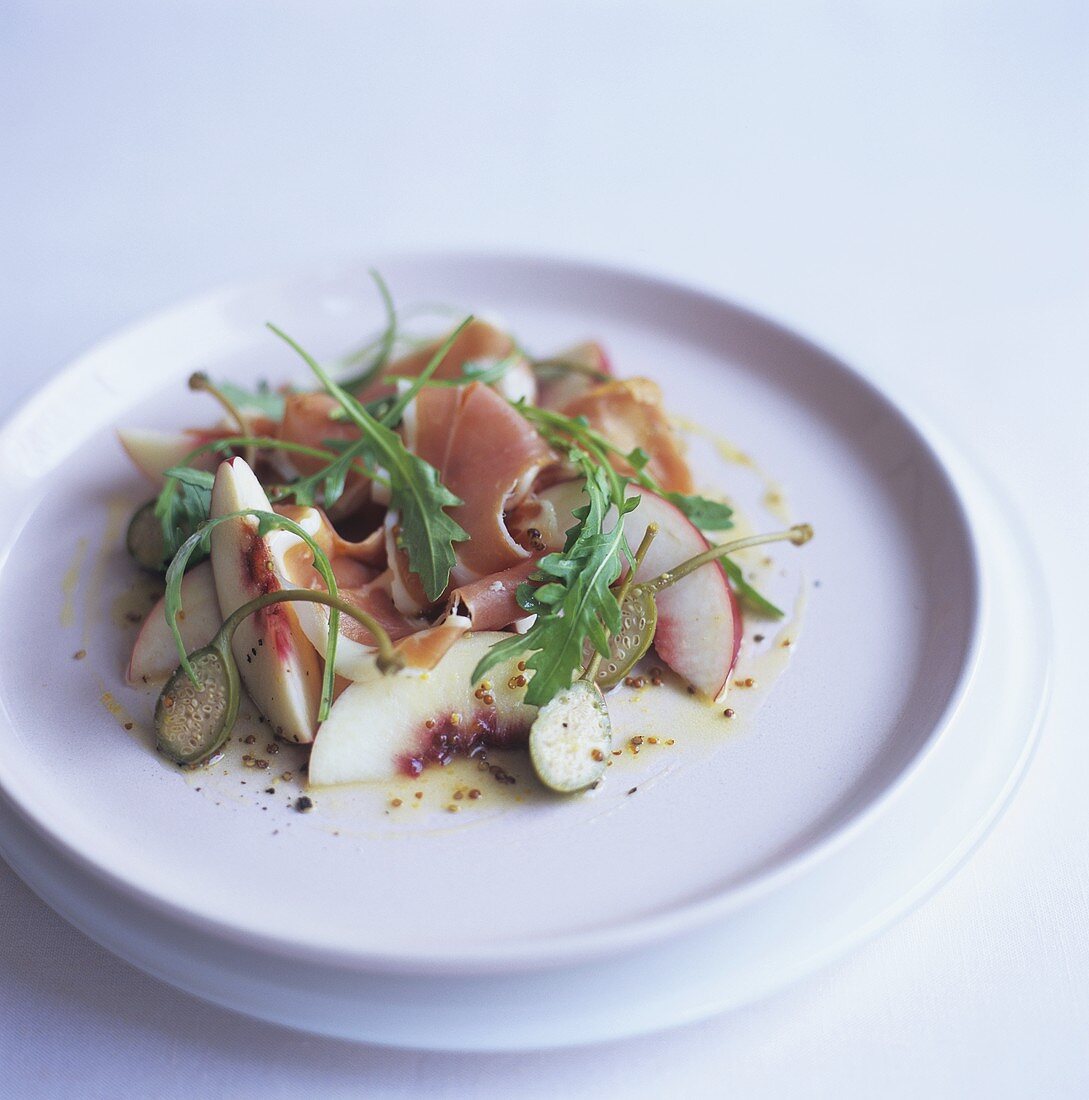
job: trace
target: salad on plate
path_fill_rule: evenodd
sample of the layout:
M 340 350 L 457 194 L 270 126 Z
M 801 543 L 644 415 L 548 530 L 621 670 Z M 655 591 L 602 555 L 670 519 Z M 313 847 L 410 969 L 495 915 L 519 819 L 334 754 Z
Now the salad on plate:
M 156 746 L 170 761 L 193 767 L 215 758 L 230 737 L 244 691 L 279 739 L 310 747 L 308 782 L 315 786 L 386 780 L 494 748 L 526 746 L 537 777 L 551 790 L 570 794 L 599 784 L 613 750 L 608 695 L 640 685 L 637 669 L 651 649 L 690 695 L 720 707 L 739 651 L 745 614 L 782 615 L 748 580 L 732 554 L 769 541 L 804 543 L 813 535 L 808 525 L 714 543 L 733 523 L 731 508 L 716 495 L 698 491 L 682 443 L 655 381 L 619 375 L 598 342 L 537 359 L 501 326 L 470 316 L 440 338 L 411 337 L 378 276 L 388 323 L 375 340 L 335 364 L 319 362 L 290 334 L 270 324 L 270 336 L 289 346 L 306 370 L 307 385 L 243 387 L 196 373 L 188 382 L 221 406 L 218 424 L 169 433 L 121 430 L 128 455 L 159 489 L 130 519 L 126 545 L 139 568 L 164 574 L 166 589 L 137 634 L 127 674 L 131 684 L 164 684 L 155 706 Z

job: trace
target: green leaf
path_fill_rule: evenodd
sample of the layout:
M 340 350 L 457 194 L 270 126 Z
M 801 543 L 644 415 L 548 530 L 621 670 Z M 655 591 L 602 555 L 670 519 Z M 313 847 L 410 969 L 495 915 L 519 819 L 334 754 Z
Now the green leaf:
M 164 477 L 174 478 L 184 485 L 197 489 L 202 489 L 210 492 L 214 484 L 214 476 L 211 472 L 185 466 L 174 466 L 164 471 Z
M 211 496 L 211 483 L 191 476 L 201 472 L 186 467 L 174 467 L 166 473 L 167 482 L 156 503 L 154 511 L 162 526 L 165 556 L 173 556 L 194 531 L 208 519 Z
M 190 465 L 198 458 L 209 453 L 225 453 L 252 446 L 261 449 L 276 449 L 331 461 L 337 458 L 335 453 L 270 437 L 230 436 L 209 441 L 195 448 L 176 466 L 165 472 L 165 483 L 156 501 L 154 512 L 162 524 L 165 552 L 171 556 L 209 515 L 210 491 L 215 477 L 208 472 L 197 470 Z
M 697 495 L 688 495 L 677 492 L 663 493 L 665 498 L 675 504 L 695 525 L 703 530 L 712 531 L 726 530 L 733 526 L 732 519 L 733 510 L 726 504 Z
M 553 411 L 527 406 L 519 402 L 512 405 L 548 438 L 555 441 L 558 435 L 575 440 L 603 463 L 608 463 L 610 454 L 623 458 L 635 471 L 634 481 L 642 487 L 671 501 L 698 527 L 707 530 L 725 530 L 732 526 L 732 510 L 723 504 L 701 496 L 666 492 L 646 469 L 645 453 L 638 448 L 630 452 L 624 452 L 603 435 L 591 428 L 583 417 L 572 418 Z M 771 618 L 782 618 L 783 612 L 743 578 L 740 567 L 728 559 L 723 559 L 723 566 L 731 580 L 738 597 L 754 611 Z
M 419 375 L 400 393 L 396 397 L 392 404 L 381 418 L 381 423 L 391 428 L 399 424 L 405 410 L 410 403 L 430 380 L 461 333 L 473 320 L 472 314 L 463 320 L 449 335 L 438 348 Z
M 763 596 L 750 584 L 745 580 L 741 567 L 729 557 L 723 557 L 720 561 L 739 599 L 748 605 L 753 610 L 766 617 L 775 619 L 782 618 L 784 614 L 782 610 Z
M 470 537 L 443 509 L 463 503 L 441 484 L 437 470 L 421 458 L 408 450 L 397 433 L 377 420 L 290 337 L 270 323 L 269 329 L 297 352 L 308 365 L 330 395 L 337 399 L 361 432 L 361 451 L 370 465 L 381 467 L 388 475 L 392 506 L 399 514 L 401 532 L 410 567 L 420 578 L 428 599 L 437 600 L 447 587 L 451 570 L 456 560 L 452 544 Z
M 285 406 L 285 395 L 272 389 L 266 381 L 260 381 L 255 390 L 248 390 L 235 384 L 227 382 L 218 383 L 216 388 L 240 409 L 255 409 L 271 420 L 278 421 L 283 418 Z
M 643 471 L 649 462 L 651 457 L 641 448 L 637 446 L 625 456 L 630 465 L 637 471 Z
M 369 273 L 376 285 L 386 313 L 386 326 L 378 338 L 346 358 L 345 365 L 350 366 L 365 363 L 361 371 L 349 378 L 340 380 L 340 384 L 347 390 L 361 390 L 370 384 L 386 366 L 392 354 L 398 336 L 398 319 L 392 296 L 382 276 L 373 268 Z
M 605 382 L 610 380 L 610 375 L 589 366 L 585 362 L 559 357 L 551 357 L 532 361 L 532 368 L 538 376 L 546 379 L 558 377 L 572 373 L 579 374 L 589 378 L 595 382 Z
M 333 506 L 343 494 L 349 473 L 355 468 L 369 477 L 375 478 L 375 471 L 365 466 L 361 469 L 357 464 L 362 464 L 366 448 L 363 439 L 350 442 L 339 440 L 330 440 L 325 442 L 329 448 L 327 464 L 313 473 L 298 478 L 269 495 L 278 501 L 291 497 L 300 505 L 311 506 L 317 503 L 319 492 L 323 507 L 328 508 Z

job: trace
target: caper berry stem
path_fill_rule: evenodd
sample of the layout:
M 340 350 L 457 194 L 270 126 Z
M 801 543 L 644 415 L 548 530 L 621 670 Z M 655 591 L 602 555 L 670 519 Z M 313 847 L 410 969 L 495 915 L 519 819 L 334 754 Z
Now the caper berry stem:
M 813 528 L 808 524 L 799 524 L 783 531 L 746 537 L 712 547 L 707 550 L 652 579 L 640 584 L 640 588 L 657 593 L 671 586 L 704 565 L 741 550 L 760 545 L 781 541 L 789 541 L 798 547 L 813 538 Z
M 632 567 L 625 578 L 621 588 L 617 595 L 618 603 L 622 603 L 624 598 L 634 583 L 634 579 L 645 558 L 654 539 L 659 531 L 659 525 L 653 522 L 648 525 L 634 556 L 634 562 Z
M 201 370 L 191 375 L 188 381 L 189 388 L 194 391 L 207 392 L 221 405 L 231 418 L 236 421 L 242 436 L 252 435 L 249 419 L 241 411 L 237 405 L 218 387 L 214 384 L 206 373 Z M 254 465 L 255 449 L 252 444 L 247 444 L 243 453 L 244 458 L 248 465 Z
M 262 594 L 235 610 L 224 622 L 217 636 L 217 640 L 223 638 L 230 639 L 243 620 L 267 606 L 278 603 L 295 602 L 310 602 L 332 607 L 356 621 L 371 633 L 375 640 L 377 651 L 376 664 L 381 672 L 395 671 L 403 667 L 403 660 L 397 652 L 387 631 L 374 617 L 355 606 L 327 592 L 305 589 L 286 589 Z

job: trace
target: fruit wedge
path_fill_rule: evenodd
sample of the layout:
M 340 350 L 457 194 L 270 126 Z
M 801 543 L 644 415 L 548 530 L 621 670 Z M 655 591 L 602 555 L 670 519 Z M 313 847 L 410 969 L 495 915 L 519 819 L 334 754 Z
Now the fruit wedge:
M 166 470 L 182 462 L 193 450 L 222 433 L 189 431 L 185 432 L 164 432 L 147 429 L 119 429 L 116 435 L 135 466 L 155 484 L 161 486 L 163 482 L 163 475 Z M 213 454 L 199 456 L 192 464 L 197 468 L 209 470 L 214 469 L 216 460 Z
M 595 385 L 599 379 L 594 375 L 612 375 L 611 367 L 602 345 L 592 341 L 587 341 L 567 349 L 550 357 L 546 362 L 545 372 L 555 372 L 538 384 L 537 404 L 549 409 L 562 410 L 566 405 L 580 397 Z M 577 369 L 565 371 L 549 364 L 568 364 Z
M 718 562 L 704 565 L 655 597 L 659 617 L 653 645 L 659 657 L 684 680 L 714 700 L 724 689 L 741 644 L 742 620 L 737 601 Z M 625 518 L 626 536 L 632 548 L 638 545 L 651 522 L 658 524 L 658 533 L 636 575 L 636 581 L 650 580 L 709 548 L 709 544 L 701 532 L 672 503 L 641 489 L 642 503 Z
M 717 698 L 723 690 L 740 648 L 742 621 L 737 600 L 719 563 L 709 563 L 661 593 L 656 598 L 658 621 L 654 644 L 659 657 L 683 679 L 711 698 Z M 658 532 L 636 576 L 636 581 L 650 580 L 703 552 L 710 546 L 705 537 L 677 507 L 646 489 L 629 489 L 629 495 L 640 495 L 642 503 L 625 518 L 626 539 L 634 551 L 651 523 L 658 524 Z M 549 519 L 548 536 L 568 528 L 574 521 L 572 509 L 586 503 L 580 482 L 568 482 L 550 488 L 541 493 L 542 502 L 555 513 Z M 604 527 L 611 528 L 612 521 L 607 518 Z
M 187 572 L 181 587 L 182 612 L 178 615 L 178 623 L 187 652 L 192 652 L 209 644 L 222 623 L 222 619 L 211 564 L 204 562 Z M 165 619 L 164 600 L 160 599 L 149 612 L 136 637 L 127 672 L 127 679 L 130 684 L 149 683 L 165 679 L 178 667 L 179 657 L 174 638 Z
M 245 621 L 234 635 L 233 648 L 244 685 L 277 736 L 300 743 L 310 743 L 315 735 L 321 690 L 321 668 L 317 652 L 302 629 L 294 606 L 282 604 L 264 608 Z M 239 517 L 217 525 L 212 532 L 211 564 L 220 608 L 223 618 L 258 595 L 286 587 L 275 565 L 289 547 L 299 545 L 297 535 L 275 530 L 261 537 L 253 517 Z M 212 519 L 245 509 L 273 510 L 255 474 L 242 458 L 222 462 L 217 471 L 211 497 Z
M 399 774 L 416 775 L 429 763 L 446 764 L 458 753 L 466 753 L 481 743 L 494 747 L 525 743 L 538 709 L 523 702 L 525 688 L 515 658 L 491 670 L 484 681 L 473 682 L 470 674 L 491 645 L 510 635 L 494 632 L 481 632 L 458 639 L 435 668 L 425 673 L 406 668 L 391 677 L 383 677 L 374 664 L 340 695 L 318 733 L 311 756 L 308 775 L 312 785 L 328 785 L 387 779 Z

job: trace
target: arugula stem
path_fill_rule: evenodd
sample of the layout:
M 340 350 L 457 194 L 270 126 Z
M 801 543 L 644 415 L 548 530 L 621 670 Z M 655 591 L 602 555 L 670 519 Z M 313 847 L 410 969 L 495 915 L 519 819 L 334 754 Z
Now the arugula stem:
M 229 520 L 251 517 L 258 519 L 257 533 L 263 537 L 267 530 L 278 528 L 286 530 L 303 540 L 314 554 L 314 566 L 322 577 L 330 594 L 339 598 L 339 589 L 328 557 L 308 532 L 289 518 L 261 509 L 244 509 L 205 521 L 179 548 L 167 569 L 164 612 L 180 658 L 180 664 L 195 685 L 198 681 L 190 664 L 178 623 L 178 613 L 181 609 L 181 585 L 188 562 L 199 546 L 206 552 L 210 549 L 211 532 L 216 526 Z M 319 709 L 319 720 L 323 720 L 328 714 L 334 686 L 336 646 L 339 633 L 339 609 L 331 605 L 330 612 L 321 703 Z
M 565 435 L 590 454 L 604 470 L 609 480 L 613 501 L 619 505 L 624 499 L 624 488 L 623 479 L 608 460 L 608 451 L 621 452 L 586 424 L 565 415 L 520 402 L 511 402 L 512 406 L 540 431 L 542 426 Z
M 189 452 L 175 467 L 187 467 L 197 458 L 209 452 L 224 451 L 245 446 L 251 446 L 257 449 L 272 449 L 304 455 L 325 461 L 328 465 L 344 460 L 345 454 L 271 437 L 253 436 L 229 436 L 210 441 Z M 164 485 L 156 502 L 155 513 L 164 524 L 164 534 L 167 538 L 172 533 L 165 530 L 170 501 L 176 491 L 178 482 L 168 471 Z M 372 480 L 382 480 L 375 472 L 361 463 L 353 467 L 358 472 Z M 294 494 L 294 482 L 278 488 L 277 501 Z M 326 475 L 323 470 L 307 478 L 300 478 L 299 482 L 317 482 Z
M 481 382 L 490 385 L 500 380 L 522 357 L 518 352 L 496 361 L 491 367 L 484 367 L 473 373 L 464 373 L 471 363 L 463 364 L 462 375 L 456 378 L 444 379 L 429 378 L 421 388 L 454 388 L 468 385 L 474 382 Z M 399 381 L 405 381 L 405 376 L 387 375 L 382 378 L 383 383 L 394 385 Z
M 403 667 L 403 659 L 397 651 L 387 631 L 373 616 L 352 604 L 330 593 L 307 589 L 290 589 L 264 593 L 238 608 L 223 623 L 216 637 L 232 637 L 237 626 L 246 618 L 269 605 L 286 602 L 306 602 L 322 604 L 351 618 L 364 627 L 375 639 L 377 652 L 376 664 L 381 673 L 395 671 Z
M 381 422 L 388 427 L 394 427 L 399 423 L 407 406 L 427 383 L 441 364 L 460 335 L 474 319 L 472 315 L 468 315 L 449 335 L 438 348 L 423 370 L 403 393 L 398 396 L 391 407 L 381 418 Z
M 398 334 L 398 321 L 395 306 L 389 289 L 383 278 L 374 268 L 368 272 L 376 285 L 386 312 L 387 324 L 378 340 L 368 344 L 343 360 L 344 365 L 350 366 L 365 359 L 377 345 L 378 350 L 371 363 L 358 375 L 342 381 L 342 385 L 349 390 L 360 390 L 369 384 L 387 364 L 392 353 Z
M 617 602 L 622 605 L 624 599 L 633 585 L 635 574 L 641 566 L 652 543 L 659 531 L 659 525 L 653 522 L 648 525 L 634 557 L 634 561 L 617 594 Z
M 335 452 L 273 437 L 241 435 L 223 437 L 206 442 L 187 454 L 177 465 L 182 466 L 190 465 L 193 460 L 210 451 L 225 450 L 246 446 L 251 446 L 257 449 L 276 449 L 331 461 L 339 457 Z
M 189 388 L 194 391 L 201 391 L 209 393 L 227 412 L 237 423 L 242 436 L 247 436 L 252 434 L 249 420 L 226 394 L 214 384 L 206 373 L 201 371 L 191 375 L 188 381 Z M 244 455 L 245 461 L 252 466 L 254 452 L 252 446 L 247 445 Z

